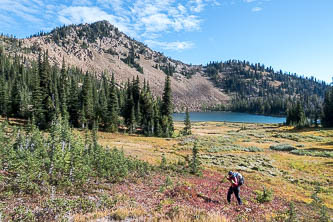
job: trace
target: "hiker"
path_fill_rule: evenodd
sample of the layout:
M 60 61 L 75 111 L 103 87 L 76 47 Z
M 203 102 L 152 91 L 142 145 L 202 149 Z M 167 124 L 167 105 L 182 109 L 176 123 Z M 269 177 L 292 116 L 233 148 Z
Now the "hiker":
M 231 201 L 231 195 L 234 193 L 237 199 L 239 205 L 242 205 L 242 202 L 239 195 L 240 189 L 240 187 L 243 183 L 240 179 L 238 175 L 237 174 L 239 173 L 235 173 L 231 171 L 229 171 L 227 179 L 228 180 L 230 181 L 231 185 L 228 191 L 227 196 L 227 200 L 229 204 Z

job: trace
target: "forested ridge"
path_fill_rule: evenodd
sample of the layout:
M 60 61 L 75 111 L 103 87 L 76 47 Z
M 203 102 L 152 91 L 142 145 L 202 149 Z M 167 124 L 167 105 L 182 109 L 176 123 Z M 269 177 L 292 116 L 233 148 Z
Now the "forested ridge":
M 230 60 L 225 62 L 211 62 L 204 67 L 205 73 L 212 80 L 216 86 L 228 94 L 232 94 L 233 98 L 229 106 L 215 107 L 218 109 L 226 109 L 234 111 L 247 112 L 270 115 L 286 115 L 287 109 L 300 101 L 304 107 L 306 115 L 310 118 L 315 119 L 319 118 L 324 97 L 328 86 L 324 81 L 320 81 L 313 77 L 309 78 L 296 75 L 296 74 L 285 73 L 281 70 L 277 72 L 271 67 L 266 67 L 261 63 L 251 64 L 247 61 Z
M 96 75 L 89 73 L 83 73 L 80 69 L 73 67 L 67 67 L 64 60 L 61 68 L 49 64 L 47 52 L 40 52 L 38 61 L 29 61 L 30 65 L 25 65 L 29 62 L 24 58 L 18 56 L 12 57 L 5 55 L 3 47 L 0 51 L 0 115 L 7 117 L 14 117 L 28 119 L 41 129 L 47 129 L 51 127 L 53 121 L 59 117 L 68 120 L 72 127 L 91 128 L 95 125 L 108 132 L 117 132 L 120 126 L 126 126 L 127 131 L 131 133 L 139 131 L 149 136 L 171 136 L 173 132 L 171 94 L 170 77 L 166 78 L 164 94 L 162 98 L 158 98 L 152 95 L 148 82 L 140 83 L 139 78 L 133 79 L 123 84 L 116 84 L 113 74 L 111 78 L 109 74 L 103 73 L 100 79 Z

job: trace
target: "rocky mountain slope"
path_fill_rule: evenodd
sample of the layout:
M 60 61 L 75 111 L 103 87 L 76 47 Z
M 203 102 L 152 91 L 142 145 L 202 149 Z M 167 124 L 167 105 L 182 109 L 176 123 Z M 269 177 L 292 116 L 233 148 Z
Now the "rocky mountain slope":
M 232 60 L 224 62 L 214 62 L 204 66 L 189 65 L 169 58 L 124 34 L 106 20 L 94 23 L 59 27 L 48 33 L 40 33 L 29 38 L 19 39 L 6 36 L 0 36 L 0 45 L 4 45 L 5 51 L 31 59 L 37 60 L 40 50 L 48 51 L 50 63 L 61 66 L 63 58 L 69 66 L 74 66 L 86 71 L 93 72 L 100 76 L 103 72 L 114 73 L 118 83 L 124 82 L 138 75 L 142 83 L 144 79 L 149 82 L 151 88 L 155 95 L 162 95 L 165 75 L 171 75 L 175 111 L 182 111 L 186 107 L 193 111 L 200 110 L 204 107 L 216 107 L 223 110 L 227 105 L 229 110 L 250 112 L 266 114 L 283 115 L 286 109 L 296 98 L 300 98 L 307 108 L 311 112 L 319 107 L 326 89 L 326 84 L 315 79 L 304 78 L 291 74 L 286 74 L 281 71 L 277 72 L 270 67 L 266 67 L 261 64 L 250 64 L 249 62 Z

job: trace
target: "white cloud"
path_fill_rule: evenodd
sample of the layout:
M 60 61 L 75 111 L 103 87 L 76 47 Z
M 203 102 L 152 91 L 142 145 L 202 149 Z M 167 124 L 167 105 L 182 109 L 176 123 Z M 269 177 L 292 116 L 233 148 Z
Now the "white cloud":
M 88 0 L 73 0 L 72 3 L 73 6 L 88 6 L 92 5 L 92 2 Z
M 22 0 L 18 1 L 2 0 L 1 1 L 0 8 L 0 12 L 3 11 L 7 13 L 12 13 L 24 19 L 25 20 L 32 22 L 41 22 L 41 21 L 37 16 L 38 13 L 40 12 L 37 7 L 36 4 L 37 3 L 33 4 L 33 2 L 26 1 Z M 36 2 L 40 3 L 39 1 Z M 37 0 L 33 0 L 35 1 Z
M 263 10 L 263 8 L 259 7 L 254 7 L 253 9 L 252 7 L 252 12 L 258 12 Z
M 89 23 L 90 23 L 102 20 L 113 20 L 113 16 L 103 11 L 96 7 L 76 6 L 77 7 L 72 6 L 64 9 L 59 12 L 59 20 L 61 23 L 68 24 Z
M 145 42 L 148 46 L 153 47 L 157 47 L 161 48 L 165 50 L 177 51 L 181 51 L 183 50 L 192 48 L 195 45 L 191 42 L 187 41 L 181 41 L 169 42 L 165 42 L 153 40 L 146 40 Z
M 104 11 L 97 7 L 75 6 L 70 6 L 72 7 L 67 7 L 58 12 L 58 18 L 60 22 L 67 25 L 72 24 L 88 23 L 92 23 L 97 21 L 106 20 L 117 27 L 121 30 L 130 34 L 136 35 L 125 25 L 126 21 L 123 20 L 123 18 L 115 16 Z
M 263 7 L 262 6 L 266 3 L 272 1 L 270 0 L 243 0 L 243 2 L 248 3 L 255 3 L 251 5 L 256 5 L 256 7 L 252 7 L 251 10 L 253 12 L 258 12 L 263 10 Z
M 190 9 L 191 9 L 191 11 L 199 13 L 200 12 L 204 9 L 205 5 L 204 1 L 202 0 L 193 0 L 189 1 L 192 5 Z

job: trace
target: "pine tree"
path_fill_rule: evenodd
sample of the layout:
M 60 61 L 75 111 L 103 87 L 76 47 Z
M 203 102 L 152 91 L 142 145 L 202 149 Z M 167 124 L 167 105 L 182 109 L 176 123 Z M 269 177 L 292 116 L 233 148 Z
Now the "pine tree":
M 98 106 L 96 110 L 98 118 L 101 122 L 105 130 L 107 128 L 108 118 L 108 104 L 106 95 L 105 90 L 103 87 L 99 89 L 99 93 Z
M 126 99 L 123 112 L 125 123 L 130 133 L 132 133 L 134 132 L 136 128 L 135 117 L 135 106 L 133 96 L 133 86 L 130 82 L 129 79 L 127 83 L 126 94 Z
M 201 173 L 200 171 L 200 167 L 201 163 L 198 156 L 199 152 L 199 150 L 197 144 L 198 143 L 195 143 L 192 149 L 192 159 L 190 163 L 190 171 L 191 173 L 196 175 Z
M 299 127 L 302 127 L 306 125 L 307 123 L 307 119 L 305 115 L 303 107 L 300 101 L 297 101 L 296 107 L 295 104 L 288 108 L 287 114 L 287 118 L 286 123 L 288 125 L 295 125 Z
M 141 122 L 141 118 L 140 101 L 140 83 L 138 75 L 136 79 L 133 78 L 132 88 L 133 100 L 135 107 L 134 106 L 135 114 L 135 118 L 137 123 L 140 124 Z
M 51 83 L 50 68 L 48 60 L 48 52 L 46 51 L 43 56 L 43 60 L 41 60 L 41 54 L 39 57 L 39 70 L 38 68 L 39 74 L 40 89 L 42 101 L 42 109 L 40 110 L 42 114 L 43 114 L 41 119 L 36 119 L 38 124 L 40 128 L 45 129 L 49 127 L 51 123 L 53 116 L 55 112 L 55 107 L 52 98 L 51 87 Z
M 79 97 L 78 86 L 78 82 L 74 79 L 72 77 L 70 90 L 69 105 L 69 120 L 71 124 L 75 127 L 79 127 L 79 120 L 80 106 Z
M 4 76 L 3 74 L 0 78 L 0 115 L 2 115 L 8 118 L 10 113 L 10 107 L 9 109 L 10 103 L 10 101 L 8 93 L 8 85 L 6 81 L 4 80 Z
M 159 102 L 158 100 L 156 103 L 155 101 L 154 108 L 154 134 L 156 137 L 160 137 L 162 134 L 161 119 L 161 115 L 159 107 L 160 107 Z
M 34 121 L 34 125 L 35 123 L 39 128 L 43 128 L 42 125 L 42 124 L 46 122 L 45 117 L 45 111 L 43 105 L 43 95 L 42 90 L 40 86 L 40 79 L 39 70 L 37 67 L 37 66 L 33 66 L 33 80 L 32 99 L 33 101 L 32 105 L 33 105 L 32 111 L 33 115 L 32 117 Z M 41 67 L 41 56 L 39 53 L 38 66 L 38 67 Z
M 188 107 L 186 108 L 185 117 L 184 124 L 185 126 L 182 133 L 184 134 L 182 135 L 188 136 L 186 135 L 190 135 L 192 134 L 191 129 L 191 125 L 190 118 L 189 114 Z
M 153 102 L 149 91 L 142 92 L 143 95 L 141 96 L 142 100 L 141 106 L 143 111 L 142 114 L 142 125 L 143 131 L 145 135 L 149 136 L 153 135 L 154 131 L 154 111 Z
M 83 115 L 84 115 L 84 117 L 82 116 L 81 119 L 87 121 L 88 127 L 92 124 L 94 116 L 93 109 L 93 91 L 90 78 L 88 73 L 85 74 L 84 81 L 80 97 L 81 105 L 81 115 Z
M 59 100 L 60 98 L 61 114 L 63 119 L 69 120 L 68 103 L 68 94 L 69 84 L 69 80 L 66 68 L 64 57 L 63 56 L 62 69 L 61 67 L 60 80 L 59 93 L 60 97 Z
M 135 131 L 136 127 L 135 118 L 135 108 L 132 94 L 129 91 L 125 106 L 126 107 L 125 110 L 126 110 L 124 118 L 125 118 L 125 123 L 130 133 L 136 132 Z
M 21 101 L 21 88 L 22 82 L 20 80 L 20 75 L 18 75 L 15 79 L 12 89 L 12 103 L 11 103 L 13 114 L 16 117 L 21 117 L 20 107 Z
M 333 127 L 333 87 L 332 87 L 326 91 L 325 96 L 323 108 L 322 121 L 323 125 L 326 127 Z
M 161 112 L 163 136 L 166 137 L 171 137 L 173 133 L 174 130 L 173 125 L 173 120 L 172 115 L 173 111 L 172 100 L 171 83 L 170 78 L 168 75 L 166 78 L 164 90 L 162 99 Z
M 50 69 L 52 70 L 51 72 L 50 93 L 52 101 L 52 110 L 53 112 L 50 118 L 52 121 L 56 121 L 60 116 L 62 114 L 61 109 L 60 93 L 61 89 L 59 78 L 59 71 L 57 67 L 55 66 L 54 66 Z
M 119 110 L 118 105 L 118 99 L 115 81 L 114 74 L 112 74 L 111 85 L 109 98 L 108 107 L 108 119 L 107 130 L 111 132 L 115 132 L 118 130 L 119 122 L 118 114 Z

